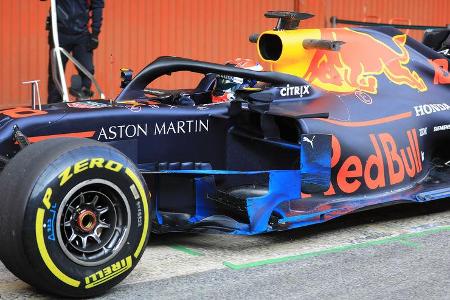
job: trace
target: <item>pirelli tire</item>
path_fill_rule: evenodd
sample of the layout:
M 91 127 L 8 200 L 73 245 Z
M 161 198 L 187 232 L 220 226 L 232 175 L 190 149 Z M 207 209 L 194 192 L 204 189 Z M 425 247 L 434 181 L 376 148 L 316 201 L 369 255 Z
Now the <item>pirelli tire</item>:
M 134 165 L 124 154 L 109 146 L 92 140 L 69 138 L 58 138 L 35 143 L 24 148 L 9 162 L 0 175 L 1 206 L 0 215 L 0 258 L 7 268 L 19 278 L 40 290 L 63 297 L 88 297 L 100 295 L 123 280 L 137 264 L 144 251 L 150 231 L 150 196 L 144 180 Z

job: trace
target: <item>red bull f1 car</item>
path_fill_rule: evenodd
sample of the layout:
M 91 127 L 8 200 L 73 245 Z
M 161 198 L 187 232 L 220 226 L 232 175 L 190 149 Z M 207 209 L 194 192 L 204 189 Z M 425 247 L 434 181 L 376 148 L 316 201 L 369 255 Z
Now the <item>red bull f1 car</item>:
M 272 12 L 267 16 L 280 18 L 276 28 L 253 37 L 261 59 L 271 66 L 272 71 L 257 71 L 175 57 L 160 57 L 131 79 L 128 70 L 123 70 L 123 90 L 113 101 L 93 100 L 46 105 L 40 110 L 27 107 L 0 110 L 0 157 L 1 165 L 0 258 L 7 268 L 22 280 L 44 291 L 66 297 L 87 297 L 101 294 L 124 279 L 137 264 L 145 248 L 150 232 L 161 233 L 177 231 L 214 232 L 249 235 L 295 228 L 323 222 L 355 211 L 401 202 L 421 202 L 448 198 L 450 194 L 450 78 L 448 71 L 449 59 L 393 28 L 359 28 L 297 29 L 298 21 L 311 15 L 298 13 Z M 161 76 L 182 71 L 204 74 L 204 78 L 193 89 L 164 90 L 153 88 L 150 84 Z M 256 81 L 258 85 L 236 90 L 232 101 L 212 102 L 212 94 L 219 80 L 232 77 Z

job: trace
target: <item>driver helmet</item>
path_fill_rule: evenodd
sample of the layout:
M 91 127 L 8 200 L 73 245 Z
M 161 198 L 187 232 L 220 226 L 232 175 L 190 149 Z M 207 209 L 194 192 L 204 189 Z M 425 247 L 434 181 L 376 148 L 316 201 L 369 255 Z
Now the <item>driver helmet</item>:
M 212 99 L 213 103 L 223 102 L 230 101 L 235 99 L 235 92 L 240 89 L 250 88 L 255 86 L 258 82 L 256 80 L 246 79 L 241 78 L 227 75 L 218 75 L 217 80 L 216 86 L 214 90 Z M 226 62 L 225 65 L 256 71 L 262 71 L 263 67 L 257 62 L 251 59 L 238 58 Z

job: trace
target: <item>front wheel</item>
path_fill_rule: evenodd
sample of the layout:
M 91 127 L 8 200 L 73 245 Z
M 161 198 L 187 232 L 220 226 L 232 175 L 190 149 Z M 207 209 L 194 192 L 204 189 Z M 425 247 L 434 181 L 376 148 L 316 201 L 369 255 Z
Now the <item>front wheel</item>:
M 66 297 L 87 297 L 100 295 L 124 279 L 137 264 L 145 248 L 150 230 L 150 195 L 143 179 L 131 161 L 118 150 L 98 142 L 82 139 L 52 139 L 27 146 L 10 161 L 0 176 L 0 190 L 2 194 L 0 217 L 0 257 L 7 268 L 24 281 L 44 291 Z

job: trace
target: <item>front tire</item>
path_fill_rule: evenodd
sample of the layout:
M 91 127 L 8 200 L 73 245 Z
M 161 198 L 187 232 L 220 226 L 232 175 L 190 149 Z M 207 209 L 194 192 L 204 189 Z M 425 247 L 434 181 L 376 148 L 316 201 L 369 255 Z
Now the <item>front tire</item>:
M 92 140 L 67 138 L 69 139 L 53 139 L 30 145 L 18 153 L 7 165 L 0 176 L 0 190 L 2 194 L 0 217 L 0 257 L 7 268 L 21 279 L 39 289 L 64 297 L 89 297 L 102 294 L 125 278 L 137 264 L 145 248 L 150 230 L 150 196 L 144 180 L 132 162 L 118 150 L 106 145 Z

